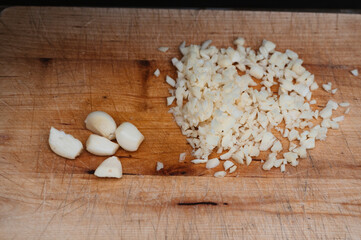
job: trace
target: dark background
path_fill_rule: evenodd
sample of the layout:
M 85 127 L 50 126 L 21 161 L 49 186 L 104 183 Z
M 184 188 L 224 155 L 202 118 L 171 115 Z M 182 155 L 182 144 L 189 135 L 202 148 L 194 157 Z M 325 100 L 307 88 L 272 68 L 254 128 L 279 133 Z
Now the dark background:
M 71 6 L 94 7 L 133 7 L 156 8 L 184 8 L 207 9 L 229 9 L 252 10 L 267 10 L 290 11 L 304 11 L 327 12 L 334 12 L 361 13 L 361 8 L 359 2 L 361 3 L 361 0 L 347 0 L 311 1 L 295 0 L 291 1 L 267 0 L 219 0 L 196 0 L 192 1 L 188 0 L 170 0 L 166 1 L 152 0 L 141 1 L 137 0 L 113 0 L 95 1 L 65 0 L 60 0 L 46 1 L 42 0 L 26 1 L 17 0 L 7 1 L 0 1 L 0 6 L 4 8 L 8 6 Z

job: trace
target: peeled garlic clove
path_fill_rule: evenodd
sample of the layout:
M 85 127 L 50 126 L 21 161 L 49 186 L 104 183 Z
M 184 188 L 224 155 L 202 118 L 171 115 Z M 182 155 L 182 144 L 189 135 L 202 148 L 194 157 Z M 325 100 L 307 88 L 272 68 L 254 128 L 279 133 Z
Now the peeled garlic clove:
M 95 134 L 91 134 L 88 139 L 86 143 L 86 150 L 91 153 L 95 155 L 102 156 L 107 156 L 112 155 L 118 150 L 119 146 L 117 143 L 115 143 L 104 137 L 99 136 Z
M 116 139 L 118 143 L 124 150 L 131 151 L 136 151 L 144 139 L 144 137 L 138 129 L 132 124 L 128 122 L 124 122 L 115 130 Z
M 49 138 L 49 143 L 50 147 L 54 153 L 65 158 L 71 159 L 75 159 L 81 152 L 83 148 L 83 147 L 82 143 L 71 135 L 67 134 L 63 131 L 58 130 L 51 126 Z
M 96 170 L 95 169 L 94 175 L 98 177 L 120 178 L 122 177 L 122 166 L 120 161 L 117 157 L 113 156 L 108 158 L 101 163 Z
M 86 128 L 91 131 L 95 133 L 105 137 L 111 140 L 115 139 L 115 136 L 116 124 L 113 118 L 108 114 L 102 111 L 97 111 L 90 113 L 85 120 Z

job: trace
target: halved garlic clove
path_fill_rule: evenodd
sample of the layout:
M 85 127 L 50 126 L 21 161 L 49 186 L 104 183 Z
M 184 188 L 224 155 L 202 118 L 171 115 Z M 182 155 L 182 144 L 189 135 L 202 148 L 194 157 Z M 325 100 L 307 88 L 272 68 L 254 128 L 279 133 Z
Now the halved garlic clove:
M 131 151 L 136 151 L 144 139 L 144 137 L 134 124 L 128 122 L 124 122 L 115 130 L 116 139 L 118 143 L 124 150 Z
M 100 177 L 117 178 L 121 178 L 122 176 L 122 166 L 120 161 L 115 155 L 104 160 L 97 168 L 94 173 L 95 176 Z
M 52 151 L 58 155 L 68 159 L 74 159 L 80 154 L 83 149 L 83 147 L 82 143 L 71 135 L 67 134 L 63 131 L 58 130 L 53 127 L 51 127 L 49 137 L 49 144 Z
M 111 140 L 115 139 L 115 136 L 116 124 L 113 118 L 108 114 L 102 111 L 97 111 L 90 113 L 85 120 L 86 128 L 94 133 L 98 134 L 107 138 Z
M 95 134 L 91 134 L 88 139 L 86 143 L 86 150 L 91 153 L 95 155 L 102 156 L 107 156 L 112 155 L 118 150 L 119 146 L 118 144 L 113 142 L 106 138 Z

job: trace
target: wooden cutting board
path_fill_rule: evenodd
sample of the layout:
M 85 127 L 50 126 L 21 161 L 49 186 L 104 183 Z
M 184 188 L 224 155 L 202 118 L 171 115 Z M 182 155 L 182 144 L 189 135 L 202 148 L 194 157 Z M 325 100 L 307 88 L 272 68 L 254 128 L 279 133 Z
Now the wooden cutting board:
M 361 235 L 361 104 L 361 78 L 350 75 L 350 70 L 361 67 L 361 15 L 345 14 L 202 10 L 74 8 L 14 7 L 1 11 L 0 29 L 0 239 L 286 239 L 359 239 Z M 238 35 L 245 37 L 248 46 L 256 49 L 264 38 L 277 43 L 278 50 L 284 51 L 288 48 L 298 52 L 306 68 L 314 74 L 319 84 L 331 82 L 339 91 L 333 96 L 320 89 L 314 93 L 318 108 L 323 108 L 329 98 L 342 102 L 351 102 L 351 111 L 338 130 L 330 130 L 326 141 L 317 142 L 316 148 L 308 152 L 308 158 L 302 160 L 297 168 L 288 167 L 285 174 L 276 169 L 266 172 L 261 170 L 262 155 L 248 167 L 240 166 L 236 172 L 223 179 L 212 178 L 213 171 L 191 164 L 191 148 L 168 112 L 166 101 L 169 86 L 164 81 L 166 75 L 175 76 L 175 71 L 170 62 L 171 57 L 179 57 L 178 46 L 184 40 L 191 44 L 198 44 L 210 38 L 217 47 L 228 47 Z M 92 172 L 105 158 L 93 156 L 85 152 L 75 160 L 66 160 L 52 153 L 47 143 L 50 126 L 62 129 L 85 142 L 90 133 L 84 127 L 84 118 L 93 110 L 103 110 L 112 115 L 118 123 L 129 121 L 139 127 L 146 139 L 137 152 L 131 153 L 121 150 L 117 152 L 123 164 L 124 176 L 121 180 L 95 178 Z M 165 168 L 160 173 L 155 172 L 156 161 L 164 162 Z M 180 152 L 187 152 L 186 162 L 179 164 L 178 159 Z M 161 46 L 171 47 L 167 53 L 161 53 L 156 49 Z M 162 74 L 157 78 L 152 74 L 158 67 Z

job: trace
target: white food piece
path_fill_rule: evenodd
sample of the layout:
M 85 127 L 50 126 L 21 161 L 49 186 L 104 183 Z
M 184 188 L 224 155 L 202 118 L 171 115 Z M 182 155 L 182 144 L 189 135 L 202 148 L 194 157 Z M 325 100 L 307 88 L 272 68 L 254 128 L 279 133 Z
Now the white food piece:
M 173 58 L 172 61 L 173 65 L 179 70 L 177 71 L 182 71 L 184 66 L 183 63 L 176 58 Z
M 287 152 L 283 154 L 284 158 L 287 162 L 291 163 L 292 166 L 297 166 L 298 164 L 298 159 L 297 161 L 298 155 L 299 154 L 292 152 Z
M 225 160 L 231 158 L 233 154 L 233 151 L 230 151 L 226 153 L 221 155 L 220 158 L 221 160 Z
M 290 151 L 294 150 L 297 146 L 297 144 L 296 144 L 292 142 L 291 142 L 289 146 L 289 151 Z
M 262 169 L 265 170 L 269 170 L 274 166 L 276 159 L 276 157 L 277 153 L 272 153 L 268 155 L 268 157 L 267 161 L 263 164 Z
M 259 146 L 260 151 L 265 151 L 269 149 L 273 144 L 276 139 L 272 133 L 271 132 L 267 132 L 263 135 L 262 139 L 260 147 Z
M 246 165 L 249 166 L 252 161 L 252 158 L 251 157 L 247 155 L 246 158 Z
M 303 84 L 296 84 L 294 87 L 294 91 L 301 95 L 303 97 L 305 97 L 310 91 L 307 85 Z
M 331 93 L 334 94 L 336 93 L 338 89 L 336 88 L 334 89 L 333 90 L 332 88 Z
M 301 158 L 307 158 L 307 153 L 306 148 L 305 146 L 301 146 L 299 147 L 292 150 L 292 151 L 298 155 L 300 159 Z
M 167 75 L 166 77 L 166 81 L 170 86 L 175 87 L 176 82 L 175 81 L 175 80 Z
M 326 106 L 323 110 L 321 110 L 319 114 L 323 119 L 330 118 L 332 115 L 332 108 L 330 106 Z
M 219 159 L 217 158 L 212 158 L 214 159 L 209 159 L 207 163 L 206 162 L 206 167 L 207 169 L 211 169 L 217 167 L 220 163 Z
M 252 66 L 249 73 L 250 73 L 250 75 L 258 79 L 261 79 L 263 76 L 264 72 L 262 68 L 259 66 L 255 65 L 253 66 Z
M 288 135 L 289 142 L 290 141 L 296 140 L 299 136 L 299 132 L 297 130 L 293 129 L 292 129 Z
M 229 172 L 230 174 L 236 171 L 237 167 L 236 165 L 232 165 L 234 166 L 230 167 Z
M 164 164 L 161 162 L 157 162 L 156 169 L 156 171 L 159 171 L 164 168 Z
M 98 156 L 106 156 L 113 155 L 118 150 L 119 146 L 118 144 L 113 142 L 106 138 L 95 134 L 91 134 L 88 138 L 86 144 L 86 150 L 91 153 Z
M 195 159 L 190 161 L 193 163 L 196 164 L 204 163 L 207 163 L 209 161 L 206 159 Z
M 329 82 L 326 84 L 322 84 L 323 89 L 328 92 L 331 91 L 332 85 L 332 84 L 333 83 Z
M 203 43 L 201 47 L 202 50 L 208 48 L 209 46 L 212 42 L 212 40 L 207 40 L 204 42 Z
M 231 161 L 228 160 L 224 162 L 223 165 L 224 169 L 227 170 L 231 168 L 231 167 L 235 164 Z
M 319 88 L 318 84 L 315 82 L 313 82 L 310 86 L 310 90 L 313 91 Z
M 160 76 L 160 70 L 158 69 L 156 69 L 154 73 L 155 76 L 158 77 Z
M 245 157 L 243 151 L 240 151 L 236 152 L 236 153 L 232 155 L 232 159 L 234 159 L 237 163 L 242 164 L 244 164 L 244 159 Z
M 80 141 L 69 134 L 67 134 L 63 131 L 58 130 L 53 127 L 51 127 L 49 137 L 49 145 L 52 151 L 58 155 L 65 158 L 70 159 L 75 159 L 81 153 L 83 149 L 83 145 Z
M 340 122 L 344 120 L 344 116 L 338 116 L 340 117 L 333 118 L 332 121 L 336 122 Z
M 186 157 L 186 153 L 184 152 L 182 153 L 180 153 L 179 158 L 179 162 L 183 162 L 184 161 Z
M 282 151 L 283 148 L 281 143 L 278 139 L 277 141 L 275 141 L 271 149 L 272 152 L 278 152 Z
M 117 178 L 121 178 L 122 176 L 122 166 L 120 161 L 115 155 L 104 160 L 97 168 L 94 173 L 95 176 L 100 177 Z
M 167 106 L 170 106 L 174 101 L 176 97 L 174 96 L 169 96 L 171 97 L 167 97 Z
M 284 164 L 282 163 L 286 160 L 282 159 L 276 159 L 274 162 L 274 167 L 278 168 L 282 165 L 280 164 Z
M 285 164 L 282 164 L 280 168 L 281 172 L 285 172 Z
M 291 50 L 287 49 L 285 53 L 286 53 L 286 54 L 290 59 L 294 60 L 298 59 L 298 54 L 294 52 Z
M 227 173 L 224 171 L 219 171 L 215 173 L 214 172 L 214 177 L 218 178 L 222 178 L 226 176 Z
M 315 138 L 308 138 L 307 140 L 299 142 L 301 143 L 299 144 L 307 149 L 313 149 L 315 146 Z
M 162 52 L 167 52 L 169 49 L 169 47 L 159 47 L 158 50 Z
M 243 46 L 245 43 L 245 39 L 241 37 L 237 38 L 234 42 L 235 45 Z
M 330 121 L 331 128 L 334 129 L 339 129 L 339 124 L 338 123 L 334 121 Z
M 358 71 L 359 70 L 355 69 L 350 71 L 354 76 L 358 76 Z
M 337 110 L 338 106 L 339 105 L 335 102 L 331 100 L 329 100 L 326 106 L 327 107 L 328 106 L 332 108 L 333 110 Z
M 102 111 L 95 111 L 91 113 L 90 113 L 85 120 L 86 128 L 94 133 L 102 136 L 107 138 L 111 140 L 115 139 L 115 136 L 116 124 L 113 118 L 108 114 Z
M 348 102 L 342 102 L 338 104 L 338 105 L 342 107 L 346 107 L 350 106 L 350 103 Z
M 137 127 L 133 125 L 134 124 L 128 122 L 124 122 L 115 130 L 116 139 L 118 143 L 124 150 L 129 151 L 135 151 L 137 150 L 144 139 L 144 137 Z
M 350 107 L 348 107 L 345 111 L 344 113 L 347 114 L 350 112 Z

